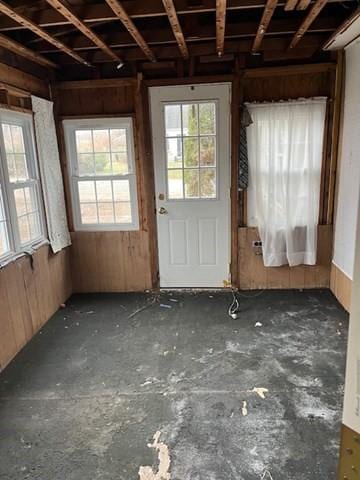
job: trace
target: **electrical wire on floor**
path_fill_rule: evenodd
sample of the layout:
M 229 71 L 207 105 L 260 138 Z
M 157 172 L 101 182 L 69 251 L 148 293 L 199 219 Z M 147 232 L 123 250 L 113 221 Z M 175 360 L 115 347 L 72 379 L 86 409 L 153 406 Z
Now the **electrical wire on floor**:
M 231 290 L 233 299 L 231 304 L 228 310 L 228 315 L 235 320 L 239 317 L 238 316 L 240 309 L 240 303 L 238 297 L 238 296 L 251 299 L 251 298 L 255 298 L 261 295 L 266 290 L 262 290 L 252 295 L 247 295 L 243 293 L 241 293 L 237 290 L 233 289 Z
M 260 480 L 274 480 L 269 470 L 267 469 L 265 469 L 262 473 Z

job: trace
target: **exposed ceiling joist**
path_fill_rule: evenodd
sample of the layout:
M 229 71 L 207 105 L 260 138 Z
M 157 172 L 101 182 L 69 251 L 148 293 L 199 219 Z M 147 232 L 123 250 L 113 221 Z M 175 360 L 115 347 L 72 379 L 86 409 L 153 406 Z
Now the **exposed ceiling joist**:
M 296 10 L 306 10 L 309 6 L 311 2 L 311 0 L 299 0 L 299 1 L 296 8 L 298 9 Z
M 257 32 L 252 49 L 252 52 L 257 52 L 261 45 L 264 36 L 267 30 L 277 5 L 278 0 L 268 0 L 264 10 Z
M 129 32 L 150 61 L 155 62 L 156 58 L 154 54 L 148 45 L 135 25 L 125 10 L 119 0 L 106 0 L 107 3 Z
M 162 0 L 164 7 L 174 34 L 174 35 L 183 58 L 187 59 L 189 58 L 189 54 L 185 39 L 182 30 L 178 17 L 173 1 L 174 0 Z
M 326 42 L 324 46 L 324 50 L 335 50 L 345 48 L 352 43 L 352 42 L 360 37 L 360 6 L 335 30 L 331 36 Z
M 95 32 L 76 16 L 68 7 L 64 5 L 63 0 L 46 0 L 50 5 L 58 11 L 66 18 L 80 31 L 87 37 L 97 46 L 107 54 L 111 58 L 115 61 L 120 62 L 122 61 L 120 57 L 108 47 L 108 46 Z
M 0 47 L 4 48 L 16 54 L 26 58 L 31 61 L 48 68 L 58 68 L 58 65 L 48 59 L 39 53 L 33 51 L 21 44 L 9 38 L 2 34 L 0 34 Z
M 233 39 L 254 39 L 258 26 L 258 22 L 240 21 L 242 22 L 232 23 L 227 22 L 226 26 L 225 39 L 226 42 Z M 288 36 L 290 40 L 299 27 L 299 22 L 297 18 L 285 19 L 279 19 L 273 18 L 264 37 L 279 36 Z M 175 44 L 175 39 L 170 29 L 160 29 L 155 31 L 149 26 L 142 32 L 149 45 L 157 48 L 162 45 Z M 203 41 L 216 42 L 216 30 L 212 24 L 203 25 L 199 22 L 196 22 L 193 27 L 197 34 L 186 37 L 188 48 L 192 44 Z M 331 16 L 317 18 L 308 30 L 308 34 L 313 33 L 324 33 L 329 35 L 339 26 L 339 20 Z M 108 36 L 108 45 L 113 49 L 126 49 L 136 46 L 136 42 L 131 39 L 129 43 L 129 33 L 117 31 Z M 86 37 L 82 35 L 77 35 L 72 41 L 72 48 L 76 51 L 91 51 L 96 50 L 96 46 Z M 45 54 L 59 52 L 54 48 L 49 48 L 48 43 L 42 40 L 36 43 L 36 47 L 38 52 Z
M 294 48 L 299 42 L 308 30 L 311 25 L 316 18 L 327 3 L 328 0 L 316 0 L 310 11 L 304 20 L 295 34 L 289 46 L 289 49 Z
M 216 40 L 217 52 L 219 57 L 223 56 L 224 52 L 225 29 L 226 21 L 226 8 L 227 0 L 216 0 Z
M 298 3 L 298 0 L 287 0 L 284 9 L 286 11 L 291 11 L 295 9 Z
M 74 51 L 58 40 L 49 34 L 47 32 L 32 21 L 17 12 L 11 7 L 1 0 L 0 1 L 0 12 L 9 17 L 24 27 L 27 28 L 37 35 L 41 37 L 48 42 L 52 44 L 65 53 L 84 65 L 91 66 L 89 62 L 84 59 Z

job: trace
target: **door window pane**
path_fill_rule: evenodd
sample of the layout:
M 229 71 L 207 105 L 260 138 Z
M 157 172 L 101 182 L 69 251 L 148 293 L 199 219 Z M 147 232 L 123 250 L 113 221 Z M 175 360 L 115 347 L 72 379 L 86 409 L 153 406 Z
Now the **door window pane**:
M 167 167 L 168 199 L 184 199 L 199 198 L 206 199 L 216 198 L 217 192 L 216 172 L 217 168 L 216 125 L 216 102 L 203 102 L 165 105 L 166 163 Z

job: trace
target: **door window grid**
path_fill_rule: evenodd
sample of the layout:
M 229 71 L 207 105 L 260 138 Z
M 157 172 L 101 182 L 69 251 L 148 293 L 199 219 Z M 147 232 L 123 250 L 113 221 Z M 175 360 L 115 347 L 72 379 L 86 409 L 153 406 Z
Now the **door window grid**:
M 72 168 L 71 178 L 72 183 L 73 210 L 76 230 L 132 230 L 138 228 L 137 196 L 136 191 L 136 180 L 134 172 L 134 159 L 132 135 L 132 119 L 105 119 L 93 121 L 64 121 L 68 153 Z
M 216 102 L 197 102 L 196 103 L 166 104 L 164 110 L 165 121 L 167 188 L 169 199 L 185 199 L 198 198 L 207 199 L 217 197 L 217 161 Z
M 43 212 L 41 208 L 38 173 L 36 164 L 35 149 L 32 131 L 32 118 L 28 115 L 11 113 L 3 111 L 0 114 L 0 147 L 1 153 L 0 178 L 2 185 L 0 193 L 0 258 L 2 259 L 21 252 L 25 248 L 30 247 L 44 239 Z

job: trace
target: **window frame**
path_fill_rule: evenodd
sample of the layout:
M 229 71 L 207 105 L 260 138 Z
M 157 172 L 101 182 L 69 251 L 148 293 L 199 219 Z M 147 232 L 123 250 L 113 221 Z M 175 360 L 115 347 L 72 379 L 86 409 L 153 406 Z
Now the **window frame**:
M 6 218 L 6 222 L 9 245 L 9 251 L 0 256 L 0 263 L 6 263 L 26 252 L 42 244 L 47 241 L 47 231 L 45 221 L 45 214 L 42 194 L 37 152 L 34 131 L 33 115 L 31 113 L 17 112 L 6 109 L 0 109 L 0 181 L 2 188 L 4 211 Z M 4 137 L 2 126 L 4 124 L 16 125 L 22 128 L 26 163 L 28 171 L 29 179 L 24 181 L 14 182 L 10 181 Z M 20 236 L 20 231 L 15 199 L 15 191 L 19 189 L 29 187 L 34 187 L 35 198 L 37 205 L 39 228 L 39 235 L 28 242 L 21 243 Z
M 108 231 L 134 231 L 139 230 L 139 213 L 138 200 L 137 177 L 135 158 L 135 144 L 133 123 L 133 118 L 129 116 L 125 117 L 99 118 L 64 119 L 62 123 L 64 132 L 71 200 L 73 223 L 74 231 L 91 231 L 95 232 Z M 127 149 L 129 172 L 125 174 L 91 175 L 79 175 L 75 133 L 78 130 L 93 130 L 112 129 L 110 128 L 123 129 L 126 131 Z M 81 220 L 81 208 L 79 196 L 78 185 L 79 181 L 102 181 L 105 180 L 129 180 L 130 203 L 132 223 L 100 223 L 84 224 Z

